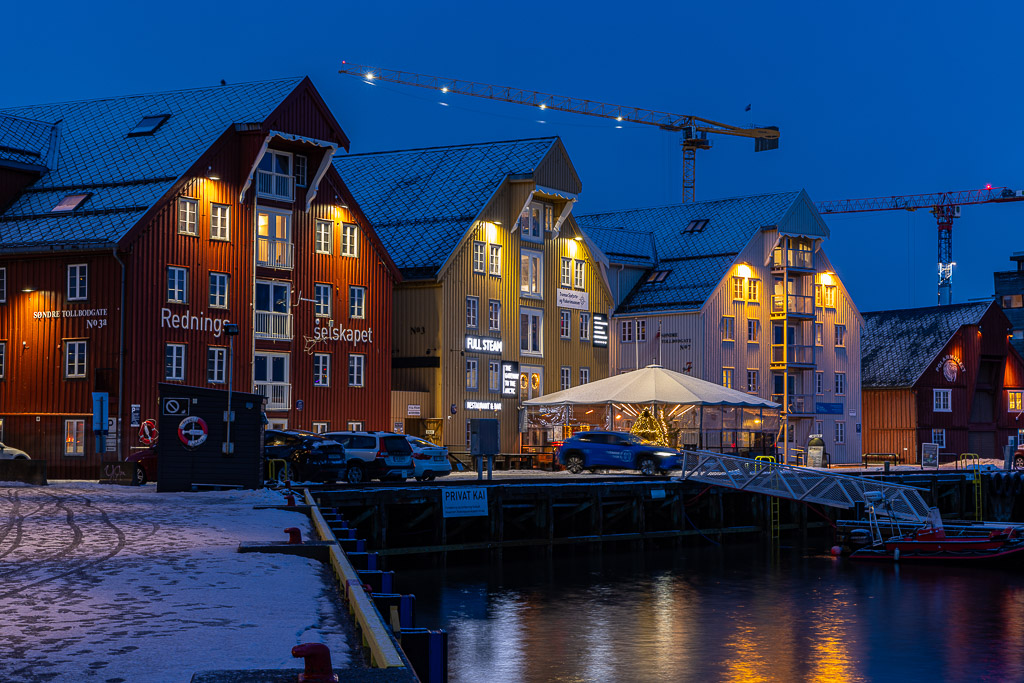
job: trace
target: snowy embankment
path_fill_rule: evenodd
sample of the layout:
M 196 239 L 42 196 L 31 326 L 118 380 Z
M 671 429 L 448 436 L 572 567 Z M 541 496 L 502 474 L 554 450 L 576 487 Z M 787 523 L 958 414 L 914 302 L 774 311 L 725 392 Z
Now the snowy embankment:
M 284 527 L 298 526 L 308 538 L 309 522 L 297 513 L 273 510 L 253 511 L 254 504 L 282 504 L 282 495 L 269 491 L 246 491 L 158 494 L 153 485 L 132 488 L 69 481 L 42 488 L 0 483 L 0 635 L 5 655 L 0 660 L 0 681 L 188 681 L 195 670 L 301 668 L 289 651 L 300 642 L 323 642 L 330 647 L 336 668 L 348 663 L 348 624 L 331 585 L 329 571 L 317 561 L 277 554 L 236 553 L 239 542 L 285 540 Z

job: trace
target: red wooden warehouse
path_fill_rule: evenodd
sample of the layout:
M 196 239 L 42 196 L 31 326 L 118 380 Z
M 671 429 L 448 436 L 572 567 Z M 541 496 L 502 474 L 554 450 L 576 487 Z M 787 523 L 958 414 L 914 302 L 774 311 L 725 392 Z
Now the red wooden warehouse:
M 331 164 L 332 155 L 349 147 L 346 136 L 309 79 L 291 79 L 116 98 L 0 109 L 0 440 L 47 461 L 50 478 L 93 478 L 103 457 L 124 456 L 143 445 L 139 429 L 157 414 L 157 382 L 169 382 L 263 393 L 269 425 L 305 429 L 385 428 L 389 414 L 391 298 L 397 270 Z M 94 429 L 94 400 L 108 399 L 108 436 L 100 441 Z
M 864 313 L 865 325 L 862 338 L 862 396 L 864 420 L 863 449 L 869 453 L 896 453 L 904 463 L 920 462 L 921 443 L 936 443 L 944 454 L 976 453 L 983 458 L 1003 458 L 1003 446 L 1016 443 L 1018 428 L 1024 427 L 1021 420 L 1024 391 L 1024 362 L 1010 343 L 1011 323 L 995 302 L 981 302 L 912 309 Z

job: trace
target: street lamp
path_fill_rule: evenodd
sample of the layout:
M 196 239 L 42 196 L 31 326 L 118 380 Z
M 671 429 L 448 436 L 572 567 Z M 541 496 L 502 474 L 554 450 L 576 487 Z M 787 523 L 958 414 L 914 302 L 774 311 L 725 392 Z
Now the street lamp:
M 231 424 L 234 420 L 234 416 L 231 408 L 231 403 L 233 380 L 233 355 L 234 339 L 239 333 L 239 324 L 227 323 L 223 325 L 223 330 L 229 339 L 228 381 L 227 410 L 224 415 L 224 420 L 226 423 L 226 435 L 224 444 L 222 446 L 222 452 L 226 455 L 232 455 L 234 451 L 233 443 L 231 441 Z

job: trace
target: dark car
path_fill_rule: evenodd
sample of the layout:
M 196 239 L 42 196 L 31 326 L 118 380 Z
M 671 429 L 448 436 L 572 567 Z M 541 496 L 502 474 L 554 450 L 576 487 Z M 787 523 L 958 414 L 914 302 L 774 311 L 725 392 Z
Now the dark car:
M 268 473 L 273 472 L 273 477 L 279 481 L 316 481 L 331 483 L 346 479 L 345 449 L 336 441 L 319 434 L 300 430 L 264 430 L 264 452 L 268 465 Z M 283 460 L 287 466 L 268 462 L 272 460 Z
M 677 450 L 656 444 L 630 433 L 599 431 L 587 431 L 578 433 L 565 441 L 557 452 L 558 461 L 574 474 L 579 473 L 585 469 L 606 468 L 620 468 L 635 469 L 646 475 L 663 473 L 671 469 L 680 467 L 680 458 Z
M 138 464 L 137 472 L 135 481 L 140 485 L 146 484 L 148 482 L 157 480 L 158 467 L 157 452 L 155 447 L 148 448 L 134 452 L 125 458 L 125 462 L 133 462 Z

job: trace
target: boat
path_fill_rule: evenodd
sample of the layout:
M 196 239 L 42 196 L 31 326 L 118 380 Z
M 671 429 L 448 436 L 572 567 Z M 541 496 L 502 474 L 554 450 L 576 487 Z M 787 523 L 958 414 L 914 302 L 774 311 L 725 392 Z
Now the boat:
M 849 556 L 853 560 L 865 560 L 924 563 L 959 563 L 976 565 L 1006 563 L 1024 560 L 1024 536 L 1019 528 L 1011 527 L 1000 529 L 982 529 L 980 534 L 966 532 L 956 535 L 947 535 L 944 529 L 930 526 L 858 549 Z

